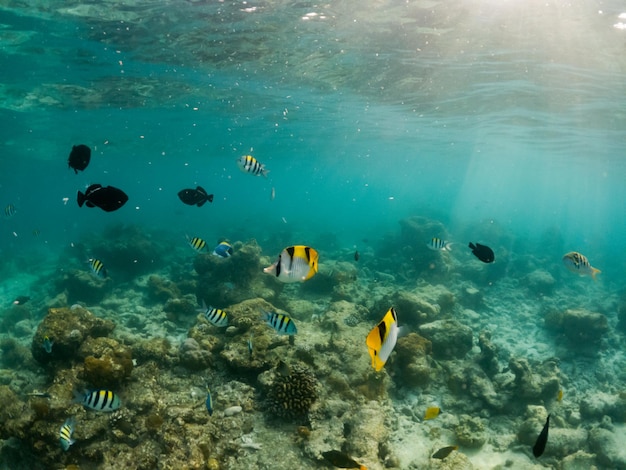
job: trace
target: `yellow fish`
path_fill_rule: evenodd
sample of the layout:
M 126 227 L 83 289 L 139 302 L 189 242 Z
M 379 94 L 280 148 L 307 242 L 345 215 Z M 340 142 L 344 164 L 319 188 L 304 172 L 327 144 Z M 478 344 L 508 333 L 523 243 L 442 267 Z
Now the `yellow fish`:
M 434 406 L 426 409 L 423 420 L 428 420 L 433 419 L 437 417 L 441 411 L 439 407 Z
M 397 315 L 395 309 L 391 307 L 379 324 L 372 329 L 366 338 L 366 342 L 372 362 L 372 366 L 377 372 L 382 369 L 394 348 L 397 341 L 399 329 L 397 323 Z
M 560 402 L 562 401 L 563 395 L 563 391 L 561 388 L 558 392 L 557 397 L 557 401 Z
M 569 252 L 563 256 L 562 260 L 567 269 L 574 273 L 581 275 L 587 275 L 591 277 L 595 280 L 597 274 L 601 273 L 601 271 L 591 266 L 588 260 L 585 256 L 580 253 L 576 252 Z
M 318 264 L 319 256 L 317 251 L 311 247 L 300 245 L 296 245 L 284 249 L 280 254 L 277 261 L 263 270 L 265 273 L 274 275 L 280 281 L 286 283 L 303 282 L 313 277 L 318 271 Z

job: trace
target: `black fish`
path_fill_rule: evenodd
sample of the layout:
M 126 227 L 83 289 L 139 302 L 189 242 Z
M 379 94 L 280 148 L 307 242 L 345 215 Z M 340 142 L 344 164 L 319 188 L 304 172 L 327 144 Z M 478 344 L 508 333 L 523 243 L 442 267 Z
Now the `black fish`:
M 335 450 L 331 450 L 322 453 L 323 458 L 330 463 L 336 467 L 343 468 L 348 468 L 365 469 L 365 467 L 356 462 L 356 461 L 343 452 Z
M 26 303 L 31 298 L 28 296 L 18 296 L 13 302 L 14 305 L 22 305 Z
M 73 168 L 77 175 L 78 170 L 84 171 L 90 162 L 91 150 L 88 146 L 81 144 L 73 147 L 68 159 L 68 163 L 69 167 Z
M 358 262 L 360 258 L 360 255 L 358 251 L 359 250 L 355 251 L 354 256 L 354 260 Z
M 485 263 L 490 263 L 494 262 L 495 258 L 493 250 L 487 246 L 477 243 L 475 244 L 471 242 L 469 244 L 469 248 L 472 249 L 472 253 L 480 260 Z
M 188 205 L 197 205 L 195 206 L 200 207 L 207 202 L 213 202 L 213 194 L 208 194 L 202 187 L 198 186 L 196 189 L 184 189 L 178 192 L 178 196 L 182 202 Z
M 89 186 L 84 194 L 80 191 L 78 191 L 77 200 L 79 207 L 82 207 L 84 203 L 88 207 L 98 207 L 107 212 L 112 212 L 122 207 L 128 200 L 128 196 L 121 190 L 111 186 L 104 187 L 99 184 L 93 184 Z
M 458 446 L 454 445 L 452 446 L 447 446 L 440 449 L 434 453 L 431 457 L 437 459 L 444 459 L 453 451 L 458 449 Z
M 541 456 L 544 452 L 547 443 L 549 428 L 550 413 L 547 417 L 546 422 L 540 434 L 539 435 L 535 444 L 533 447 L 533 455 L 537 458 Z

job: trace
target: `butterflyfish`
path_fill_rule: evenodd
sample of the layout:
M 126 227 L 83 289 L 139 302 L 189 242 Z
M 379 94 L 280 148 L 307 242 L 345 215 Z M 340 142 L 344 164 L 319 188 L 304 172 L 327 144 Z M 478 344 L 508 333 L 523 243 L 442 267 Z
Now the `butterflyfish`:
M 426 409 L 423 420 L 428 420 L 433 419 L 437 417 L 441 411 L 439 407 L 435 406 Z
M 311 247 L 300 245 L 296 245 L 285 248 L 279 255 L 277 261 L 263 269 L 265 273 L 274 275 L 280 281 L 286 283 L 303 282 L 313 277 L 318 271 L 318 264 L 319 256 L 317 251 Z
M 366 339 L 366 343 L 372 362 L 372 366 L 377 372 L 382 369 L 394 348 L 398 337 L 399 329 L 397 323 L 397 315 L 395 309 L 391 307 L 378 325 L 371 330 Z
M 576 252 L 569 252 L 563 256 L 562 260 L 567 269 L 572 272 L 581 275 L 581 276 L 586 275 L 592 277 L 592 279 L 596 280 L 596 275 L 602 272 L 601 271 L 591 266 L 588 260 L 585 256 L 580 253 Z

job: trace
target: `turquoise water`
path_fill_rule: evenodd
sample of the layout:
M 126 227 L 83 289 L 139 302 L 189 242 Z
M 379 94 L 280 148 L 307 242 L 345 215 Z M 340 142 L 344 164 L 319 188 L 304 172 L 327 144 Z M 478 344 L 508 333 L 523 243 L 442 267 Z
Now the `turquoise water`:
M 561 266 L 561 256 L 567 251 L 582 251 L 602 273 L 591 289 L 600 297 L 621 291 L 626 283 L 626 165 L 625 161 L 626 103 L 623 9 L 621 2 L 472 1 L 468 2 L 225 2 L 37 2 L 37 7 L 7 0 L 0 8 L 0 208 L 13 203 L 17 214 L 0 221 L 0 253 L 4 261 L 1 302 L 8 306 L 16 295 L 36 291 L 54 296 L 42 275 L 80 264 L 84 245 L 119 223 L 137 225 L 148 234 L 161 233 L 185 250 L 185 234 L 207 239 L 258 240 L 264 255 L 275 257 L 284 241 L 314 245 L 323 253 L 366 251 L 372 256 L 398 256 L 387 269 L 392 275 L 400 253 L 388 237 L 398 234 L 400 220 L 417 214 L 442 222 L 448 238 L 457 244 L 460 264 L 474 262 L 462 249 L 471 240 L 506 249 L 511 257 L 536 256 L 537 266 L 580 286 Z M 76 192 L 96 182 L 121 188 L 130 196 L 127 205 L 112 214 L 76 205 Z M 215 196 L 214 203 L 198 208 L 183 205 L 175 195 L 181 189 L 200 185 Z M 90 167 L 76 175 L 66 166 L 70 149 L 80 142 L 93 148 Z M 270 170 L 268 179 L 241 173 L 234 160 L 251 153 Z

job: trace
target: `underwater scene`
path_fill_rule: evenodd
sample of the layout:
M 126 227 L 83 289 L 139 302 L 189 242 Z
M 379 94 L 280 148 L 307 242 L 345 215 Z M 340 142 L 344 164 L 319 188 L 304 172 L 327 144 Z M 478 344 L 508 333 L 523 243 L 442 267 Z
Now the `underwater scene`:
M 276 0 L 45 0 L 34 2 L 2 0 L 0 12 L 0 470 L 67 469 L 463 469 L 626 469 L 626 4 L 616 1 L 377 0 L 324 2 Z

